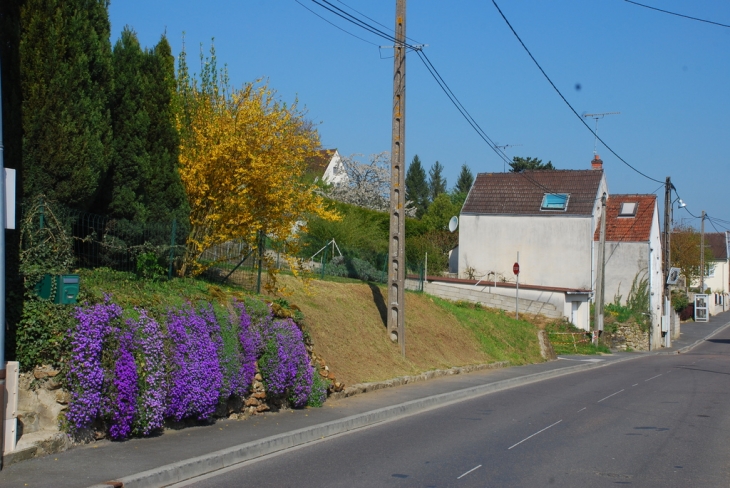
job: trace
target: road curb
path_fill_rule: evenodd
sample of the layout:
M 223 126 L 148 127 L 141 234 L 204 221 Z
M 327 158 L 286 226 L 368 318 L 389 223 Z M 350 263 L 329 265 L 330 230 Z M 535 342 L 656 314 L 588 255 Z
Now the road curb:
M 701 343 L 711 338 L 717 334 L 723 331 L 730 326 L 730 321 L 712 332 L 703 338 L 700 339 L 689 345 L 678 350 L 673 354 L 678 354 L 685 353 L 689 351 Z
M 488 394 L 553 378 L 610 365 L 642 357 L 637 355 L 599 363 L 582 364 L 505 380 L 432 396 L 382 408 L 305 428 L 254 441 L 123 477 L 115 480 L 93 485 L 88 488 L 109 488 L 109 485 L 126 488 L 154 488 L 166 486 L 200 476 L 250 460 L 321 439 L 442 407 Z

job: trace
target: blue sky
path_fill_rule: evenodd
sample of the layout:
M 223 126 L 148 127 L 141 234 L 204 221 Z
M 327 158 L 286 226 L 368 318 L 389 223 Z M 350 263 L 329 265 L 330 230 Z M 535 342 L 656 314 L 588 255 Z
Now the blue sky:
M 730 229 L 729 193 L 730 164 L 730 29 L 660 13 L 620 0 L 513 0 L 496 2 L 539 63 L 578 113 L 622 112 L 599 120 L 599 135 L 628 163 L 661 183 L 669 175 L 691 213 L 708 212 L 718 230 Z M 165 31 L 176 55 L 181 50 L 183 31 L 192 69 L 201 45 L 206 53 L 214 37 L 219 63 L 226 63 L 234 86 L 265 77 L 285 102 L 298 99 L 318 125 L 323 145 L 346 154 L 371 154 L 390 150 L 393 51 L 377 47 L 389 43 L 344 21 L 309 0 L 298 1 L 339 26 L 373 44 L 354 38 L 322 20 L 293 0 L 152 0 L 111 0 L 112 43 L 127 24 L 137 32 L 142 44 L 151 48 Z M 589 169 L 595 140 L 536 68 L 489 0 L 452 2 L 432 0 L 409 0 L 407 8 L 407 36 L 427 46 L 424 51 L 455 94 L 492 140 L 501 145 L 516 145 L 506 150 L 507 156 L 537 157 L 561 169 Z M 467 163 L 474 173 L 503 171 L 504 163 L 471 128 L 452 105 L 414 53 L 407 56 L 406 161 L 418 154 L 427 170 L 437 159 L 444 165 L 449 187 L 454 184 L 462 164 Z M 664 196 L 660 184 L 636 174 L 599 143 L 598 152 L 603 160 L 611 193 L 658 193 L 661 208 Z M 730 2 L 710 1 L 644 0 L 648 5 L 730 25 Z M 348 6 L 391 28 L 394 22 L 395 0 L 328 0 L 344 10 Z M 688 223 L 699 224 L 684 210 L 675 210 L 675 221 L 689 217 Z M 706 221 L 706 231 L 716 230 Z

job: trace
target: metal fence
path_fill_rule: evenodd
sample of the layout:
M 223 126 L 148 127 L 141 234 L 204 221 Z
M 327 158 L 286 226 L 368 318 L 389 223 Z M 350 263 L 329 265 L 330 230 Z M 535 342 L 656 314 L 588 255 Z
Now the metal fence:
M 71 241 L 75 268 L 90 268 L 107 267 L 119 271 L 136 272 L 139 255 L 154 255 L 157 259 L 157 266 L 164 269 L 168 276 L 173 275 L 176 268 L 180 266 L 184 252 L 188 229 L 174 220 L 169 222 L 143 223 L 75 210 L 41 200 L 22 205 L 23 225 L 32 227 L 26 231 L 36 232 L 48 227 L 53 227 L 52 232 L 61 233 Z

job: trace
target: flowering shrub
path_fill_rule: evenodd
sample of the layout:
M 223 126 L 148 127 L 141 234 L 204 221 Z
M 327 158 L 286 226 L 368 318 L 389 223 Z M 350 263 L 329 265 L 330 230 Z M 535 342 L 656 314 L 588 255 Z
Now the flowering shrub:
M 122 439 L 132 435 L 146 436 L 163 426 L 165 417 L 178 421 L 185 418 L 210 419 L 219 401 L 225 401 L 232 395 L 243 396 L 250 391 L 259 364 L 269 395 L 288 401 L 293 407 L 320 406 L 326 398 L 327 381 L 314 375 L 300 329 L 291 319 L 274 320 L 270 307 L 258 301 L 234 301 L 227 316 L 220 320 L 211 304 L 195 308 L 190 304 L 167 313 L 166 323 L 162 324 L 142 309 L 136 309 L 132 318 L 122 321 L 123 310 L 107 297 L 104 303 L 77 308 L 74 315 L 77 324 L 70 330 L 71 362 L 68 377 L 72 397 L 66 417 L 71 431 L 90 427 L 99 419 L 105 421 L 111 438 Z
M 111 406 L 111 424 L 109 428 L 110 438 L 117 439 L 127 438 L 132 429 L 132 424 L 135 416 L 138 393 L 138 377 L 134 357 L 131 351 L 134 345 L 133 336 L 131 331 L 120 332 L 118 356 L 114 370 L 113 382 L 115 393 Z
M 300 330 L 290 318 L 273 322 L 262 330 L 263 347 L 264 351 L 259 361 L 259 365 L 263 376 L 267 392 L 274 395 L 285 396 L 294 407 L 302 407 L 306 405 L 311 390 L 313 379 L 313 369 L 309 363 L 309 359 Z
M 132 433 L 145 436 L 150 435 L 153 431 L 162 427 L 166 406 L 167 382 L 165 368 L 165 354 L 161 326 L 143 310 L 138 309 L 139 316 L 136 321 L 127 321 L 128 325 L 134 330 L 135 338 L 138 378 L 137 414 L 132 427 Z
M 94 421 L 102 413 L 103 398 L 102 391 L 104 384 L 104 370 L 102 366 L 102 356 L 104 341 L 111 328 L 111 323 L 121 318 L 122 310 L 118 305 L 111 303 L 107 299 L 104 303 L 85 308 L 77 308 L 75 316 L 78 321 L 76 325 L 69 333 L 71 340 L 71 354 L 69 374 L 68 378 L 71 398 L 66 416 L 72 430 L 78 430 L 90 427 Z
M 256 373 L 256 361 L 262 345 L 262 341 L 259 331 L 252 323 L 251 317 L 248 313 L 245 304 L 237 301 L 234 305 L 239 314 L 239 320 L 240 328 L 239 339 L 241 346 L 241 363 L 239 375 L 241 379 L 241 385 L 243 389 L 247 389 L 252 385 L 254 377 Z
M 168 333 L 173 345 L 170 359 L 172 366 L 172 372 L 170 390 L 167 396 L 167 405 L 166 415 L 178 421 L 184 418 L 194 417 L 200 420 L 208 419 L 213 413 L 219 397 L 223 378 L 218 357 L 218 349 L 211 336 L 213 326 L 189 305 L 179 311 L 170 311 L 168 315 Z M 208 314 L 204 308 L 203 313 Z

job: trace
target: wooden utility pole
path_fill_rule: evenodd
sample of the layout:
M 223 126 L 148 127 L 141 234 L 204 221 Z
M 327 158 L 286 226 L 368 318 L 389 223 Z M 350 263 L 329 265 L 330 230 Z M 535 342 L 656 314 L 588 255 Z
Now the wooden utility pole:
M 599 333 L 603 328 L 604 285 L 605 257 L 605 241 L 607 196 L 604 192 L 601 199 L 601 219 L 600 236 L 596 266 L 597 270 L 596 279 L 596 289 L 594 301 L 594 326 L 593 341 L 597 346 Z
M 406 56 L 406 0 L 396 0 L 395 38 L 394 55 L 392 135 L 391 164 L 390 219 L 388 290 L 388 306 L 387 323 L 391 340 L 398 341 L 403 356 L 405 356 L 404 294 L 406 265 L 405 258 L 405 119 L 406 86 L 405 82 Z
M 667 175 L 665 185 L 664 225 L 663 246 L 663 284 L 662 317 L 662 332 L 666 330 L 665 345 L 669 347 L 671 337 L 671 333 L 669 332 L 671 319 L 671 296 L 668 282 L 669 274 L 671 267 L 671 236 L 672 214 L 672 199 L 671 192 L 673 188 L 670 177 Z M 653 332 L 650 336 L 650 342 L 653 337 Z M 654 345 L 650 343 L 650 349 Z
M 705 275 L 705 247 L 704 230 L 705 212 L 703 209 L 701 216 L 701 231 L 700 254 L 700 293 L 703 294 L 705 293 L 704 279 Z

